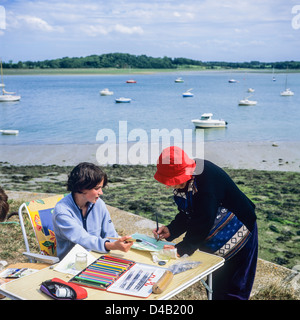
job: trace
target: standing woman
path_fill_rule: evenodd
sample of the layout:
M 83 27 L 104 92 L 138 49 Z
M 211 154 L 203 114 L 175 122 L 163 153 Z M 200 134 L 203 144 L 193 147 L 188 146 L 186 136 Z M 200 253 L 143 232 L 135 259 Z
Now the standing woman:
M 201 159 L 191 160 L 182 149 L 173 146 L 163 150 L 158 160 L 157 169 L 154 178 L 161 183 L 174 189 L 174 199 L 178 207 L 179 212 L 169 225 L 160 227 L 157 232 L 153 230 L 154 236 L 171 241 L 185 233 L 183 240 L 176 245 L 178 256 L 186 254 L 191 255 L 196 249 L 221 256 L 226 260 L 224 266 L 214 272 L 213 283 L 213 300 L 245 300 L 249 299 L 255 275 L 257 259 L 258 243 L 255 209 L 255 205 L 239 189 L 229 176 L 221 168 L 209 161 Z

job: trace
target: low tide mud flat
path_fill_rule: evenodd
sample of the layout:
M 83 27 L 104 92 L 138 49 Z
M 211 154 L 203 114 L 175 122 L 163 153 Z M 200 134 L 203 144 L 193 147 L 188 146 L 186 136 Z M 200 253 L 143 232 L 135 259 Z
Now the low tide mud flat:
M 247 169 L 229 169 L 225 169 L 242 191 L 255 203 L 258 220 L 259 236 L 259 257 L 268 261 L 290 268 L 300 263 L 300 238 L 299 223 L 300 209 L 299 194 L 300 172 L 267 171 Z M 156 167 L 152 165 L 145 166 L 114 165 L 103 167 L 108 176 L 108 185 L 104 190 L 103 201 L 112 206 L 154 220 L 157 212 L 160 224 L 167 224 L 176 215 L 177 210 L 173 200 L 173 194 L 171 189 L 167 189 L 153 178 Z M 0 176 L 1 186 L 6 190 L 54 193 L 67 193 L 66 184 L 68 173 L 72 170 L 72 166 L 43 165 L 23 166 L 16 166 L 1 162 L 0 167 Z M 11 199 L 11 210 L 16 211 L 20 202 Z M 13 217 L 8 221 L 18 218 Z

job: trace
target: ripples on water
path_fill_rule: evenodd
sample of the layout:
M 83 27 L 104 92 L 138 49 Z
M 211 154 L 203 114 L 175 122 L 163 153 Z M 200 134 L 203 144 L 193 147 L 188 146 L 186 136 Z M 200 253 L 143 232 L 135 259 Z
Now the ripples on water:
M 300 74 L 296 73 L 288 75 L 288 85 L 296 94 L 291 97 L 281 97 L 280 92 L 284 90 L 286 75 L 282 74 L 276 75 L 277 82 L 272 82 L 272 74 L 262 73 L 235 73 L 231 74 L 223 72 L 184 72 L 180 73 L 160 73 L 149 75 L 65 75 L 43 76 L 4 76 L 7 91 L 15 91 L 22 96 L 20 103 L 0 103 L 0 129 L 19 129 L 19 136 L 8 136 L 0 135 L 0 144 L 43 144 L 72 143 L 85 144 L 96 143 L 97 132 L 102 129 L 110 129 L 118 138 L 119 132 L 119 121 L 127 121 L 127 133 L 138 128 L 144 131 L 150 140 L 152 129 L 179 129 L 182 134 L 184 129 L 189 129 L 192 135 L 196 134 L 191 120 L 200 117 L 202 113 L 212 112 L 217 119 L 223 118 L 229 123 L 226 129 L 205 129 L 205 141 L 272 141 L 285 140 L 292 141 L 299 140 L 300 92 L 296 90 L 300 85 Z M 250 86 L 256 90 L 250 99 L 259 101 L 256 106 L 238 106 L 238 101 L 250 95 L 246 91 Z M 115 98 L 126 97 L 133 99 L 130 104 L 115 104 Z M 99 91 L 107 87 L 114 92 L 114 96 L 100 96 Z M 194 98 L 183 98 L 182 93 L 193 87 Z M 174 80 L 181 75 L 185 83 L 175 83 Z M 240 82 L 229 84 L 228 79 L 233 77 Z M 126 84 L 127 79 L 135 79 L 137 84 Z

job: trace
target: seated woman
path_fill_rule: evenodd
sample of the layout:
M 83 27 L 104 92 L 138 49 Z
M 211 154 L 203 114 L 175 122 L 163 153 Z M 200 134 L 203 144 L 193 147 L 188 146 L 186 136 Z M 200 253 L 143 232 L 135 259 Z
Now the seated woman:
M 107 183 L 107 176 L 99 167 L 91 163 L 84 162 L 79 164 L 73 169 L 68 178 L 67 188 L 71 193 L 58 202 L 54 209 L 53 220 L 54 230 L 57 242 L 57 254 L 61 260 L 72 248 L 76 243 L 88 250 L 93 250 L 107 253 L 109 250 L 119 250 L 127 252 L 134 242 L 125 242 L 131 236 L 125 236 L 121 237 L 116 241 L 110 241 L 107 237 L 118 237 L 109 213 L 104 202 L 100 197 L 103 193 L 102 190 Z

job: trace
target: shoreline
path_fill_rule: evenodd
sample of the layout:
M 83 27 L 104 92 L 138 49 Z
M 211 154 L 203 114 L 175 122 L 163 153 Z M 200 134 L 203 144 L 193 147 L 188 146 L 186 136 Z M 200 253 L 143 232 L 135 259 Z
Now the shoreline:
M 287 141 L 273 142 L 269 141 L 239 142 L 215 141 L 204 142 L 203 158 L 213 162 L 221 167 L 232 169 L 252 169 L 272 171 L 300 171 L 300 141 Z M 54 144 L 52 145 L 0 145 L 0 162 L 18 166 L 48 165 L 69 166 L 74 166 L 83 161 L 92 162 L 103 166 L 116 163 L 123 164 L 139 164 L 128 161 L 125 154 L 125 162 L 119 162 L 119 154 L 124 154 L 124 146 L 120 145 L 116 145 L 116 152 L 115 157 L 111 158 L 107 155 L 106 160 L 106 164 L 97 162 L 97 150 L 98 152 L 98 159 L 102 151 L 99 153 L 100 144 Z M 152 164 L 156 164 L 157 156 L 151 154 L 150 150 L 145 158 L 140 157 L 142 165 Z M 127 146 L 127 152 L 133 152 L 129 143 Z M 149 151 L 152 146 L 148 146 Z
M 212 69 L 200 67 L 187 68 L 183 67 L 184 68 L 172 69 L 136 69 L 138 68 L 130 69 L 102 68 L 76 68 L 44 69 L 7 69 L 3 69 L 6 76 L 19 75 L 17 76 L 28 75 L 104 75 L 131 75 L 129 74 L 138 75 L 164 73 L 196 72 L 203 72 L 238 73 L 266 73 L 271 74 L 273 69 L 262 69 L 240 68 L 232 69 L 222 68 Z M 282 74 L 286 73 L 286 69 L 275 69 L 276 74 Z M 292 73 L 300 73 L 300 69 L 290 69 L 289 72 Z

